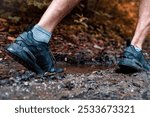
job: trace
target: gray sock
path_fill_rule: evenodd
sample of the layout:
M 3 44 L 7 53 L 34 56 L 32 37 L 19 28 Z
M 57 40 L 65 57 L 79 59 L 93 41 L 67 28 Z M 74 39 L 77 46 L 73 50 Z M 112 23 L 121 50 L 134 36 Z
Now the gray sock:
M 142 49 L 138 47 L 134 46 L 135 50 L 138 52 L 140 52 Z
M 36 41 L 48 43 L 50 41 L 52 33 L 49 32 L 40 26 L 39 25 L 35 25 L 32 29 L 31 31 L 33 32 L 33 37 Z

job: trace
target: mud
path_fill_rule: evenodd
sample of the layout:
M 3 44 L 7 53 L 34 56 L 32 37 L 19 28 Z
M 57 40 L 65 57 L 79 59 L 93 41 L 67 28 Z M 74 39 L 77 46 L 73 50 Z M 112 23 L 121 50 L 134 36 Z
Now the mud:
M 52 100 L 59 99 L 63 100 L 74 99 L 96 99 L 100 100 L 103 99 L 114 100 L 118 99 L 120 100 L 135 99 L 133 100 L 142 99 L 150 99 L 150 72 L 133 73 L 127 74 L 120 73 L 117 66 L 111 66 L 111 68 L 103 67 L 92 65 L 94 66 L 88 65 L 73 65 L 62 63 L 57 65 L 65 68 L 65 73 L 57 75 L 50 76 L 44 77 L 40 77 L 32 72 L 27 70 L 21 65 L 14 61 L 10 58 L 7 60 L 0 62 L 0 99 L 27 99 L 31 100 L 36 99 L 48 99 Z

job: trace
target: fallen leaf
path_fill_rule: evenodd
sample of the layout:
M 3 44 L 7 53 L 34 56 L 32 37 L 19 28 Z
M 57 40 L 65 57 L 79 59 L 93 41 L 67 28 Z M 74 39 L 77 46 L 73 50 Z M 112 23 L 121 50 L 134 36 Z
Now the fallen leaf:
M 7 22 L 7 20 L 3 18 L 0 18 L 0 22 Z
M 15 37 L 8 36 L 7 39 L 7 40 L 12 41 L 16 40 L 15 39 Z
M 0 26 L 0 32 L 6 31 L 8 28 L 9 27 Z

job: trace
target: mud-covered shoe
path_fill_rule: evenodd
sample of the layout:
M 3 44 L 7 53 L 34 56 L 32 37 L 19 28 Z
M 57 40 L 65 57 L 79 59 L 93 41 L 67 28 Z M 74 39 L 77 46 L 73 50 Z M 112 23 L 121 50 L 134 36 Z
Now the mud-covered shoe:
M 58 73 L 63 72 L 63 69 L 55 67 L 55 62 L 54 57 L 49 49 L 48 44 L 43 42 L 36 41 L 33 37 L 33 33 L 30 31 L 20 34 L 16 39 L 15 42 L 11 44 L 7 47 L 7 51 L 15 58 L 19 59 L 24 66 L 33 71 L 37 73 L 38 74 L 44 74 L 45 72 L 54 73 Z
M 146 71 L 144 70 L 149 71 L 150 69 L 150 65 L 145 59 L 143 55 L 142 51 L 137 52 L 134 47 L 134 46 L 131 45 L 125 49 L 123 55 L 122 59 L 120 60 L 118 64 L 121 69 L 129 70 L 133 69 L 131 70 L 140 71 L 144 71 L 142 70 Z

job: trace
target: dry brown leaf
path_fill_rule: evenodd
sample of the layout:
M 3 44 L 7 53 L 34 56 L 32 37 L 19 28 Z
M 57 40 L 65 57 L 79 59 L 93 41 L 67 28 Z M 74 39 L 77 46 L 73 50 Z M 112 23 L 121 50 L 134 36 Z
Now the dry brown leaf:
M 15 37 L 8 36 L 7 39 L 7 40 L 12 41 L 16 40 L 15 39 Z

